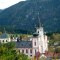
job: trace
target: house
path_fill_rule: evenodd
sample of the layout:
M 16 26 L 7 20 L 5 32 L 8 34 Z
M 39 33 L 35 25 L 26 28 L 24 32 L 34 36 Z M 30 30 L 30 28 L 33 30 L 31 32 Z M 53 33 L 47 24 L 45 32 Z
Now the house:
M 38 51 L 40 54 L 44 54 L 46 50 L 47 52 L 48 50 L 48 42 L 47 37 L 44 33 L 43 27 L 41 26 L 36 28 L 36 32 L 34 33 L 33 34 L 30 38 L 30 40 L 26 41 L 21 41 L 23 40 L 20 41 L 16 40 L 18 41 L 14 43 L 16 43 L 16 49 L 20 50 L 18 51 L 29 56 L 30 57 L 34 57 L 37 53 Z
M 6 32 L 1 35 L 0 36 L 0 43 L 6 43 L 11 41 L 9 36 Z

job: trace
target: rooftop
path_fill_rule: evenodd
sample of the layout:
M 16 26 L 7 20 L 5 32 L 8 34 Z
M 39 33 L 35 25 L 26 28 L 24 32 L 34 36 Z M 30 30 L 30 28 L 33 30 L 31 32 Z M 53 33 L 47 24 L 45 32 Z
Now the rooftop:
M 32 48 L 32 41 L 18 41 L 20 42 L 15 42 L 16 46 L 16 48 Z
M 9 35 L 6 33 L 2 33 L 4 34 L 0 35 L 0 38 L 9 38 Z

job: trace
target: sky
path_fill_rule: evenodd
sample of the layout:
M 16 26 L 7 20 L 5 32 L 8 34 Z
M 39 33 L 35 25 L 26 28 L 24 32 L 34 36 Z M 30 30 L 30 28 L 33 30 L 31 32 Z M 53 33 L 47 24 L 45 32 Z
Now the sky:
M 21 1 L 26 1 L 24 0 L 0 0 L 0 9 L 4 9 L 9 7 Z

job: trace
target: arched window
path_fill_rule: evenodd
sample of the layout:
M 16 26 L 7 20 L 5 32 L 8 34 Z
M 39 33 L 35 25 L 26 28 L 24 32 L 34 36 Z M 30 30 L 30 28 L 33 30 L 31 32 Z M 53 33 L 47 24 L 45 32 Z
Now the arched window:
M 35 47 L 36 46 L 36 42 L 34 42 Z
M 35 49 L 35 53 L 36 55 L 36 51 Z
M 26 53 L 28 53 L 28 49 L 26 49 Z
M 7 40 L 6 41 L 7 43 Z
M 24 53 L 24 50 L 22 50 L 22 53 Z
M 32 49 L 30 49 L 30 53 L 32 53 Z
M 3 41 L 4 43 L 4 40 Z

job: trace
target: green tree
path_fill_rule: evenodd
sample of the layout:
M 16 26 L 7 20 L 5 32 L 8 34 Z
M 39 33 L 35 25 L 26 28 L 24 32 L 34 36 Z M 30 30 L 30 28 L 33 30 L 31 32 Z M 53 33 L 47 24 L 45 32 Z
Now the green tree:
M 11 42 L 10 43 L 2 44 L 0 42 L 0 60 L 29 60 L 28 56 L 21 53 L 17 54 L 19 53 L 15 50 L 15 43 Z

